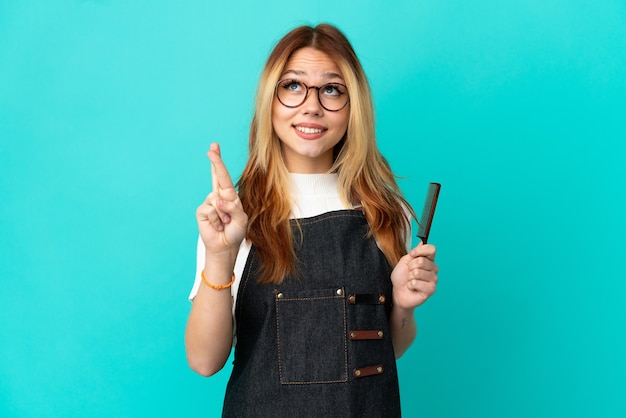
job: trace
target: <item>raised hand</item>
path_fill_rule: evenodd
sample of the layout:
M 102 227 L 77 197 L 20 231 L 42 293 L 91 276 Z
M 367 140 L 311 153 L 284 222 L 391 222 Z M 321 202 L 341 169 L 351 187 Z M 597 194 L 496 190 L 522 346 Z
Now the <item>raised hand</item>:
M 417 247 L 413 248 L 409 253 L 402 257 L 394 269 L 391 276 L 393 287 L 393 300 L 394 306 L 404 309 L 410 310 L 424 303 L 435 292 L 438 279 L 438 267 L 434 261 L 436 253 L 436 249 L 434 245 L 420 243 Z
M 216 256 L 236 254 L 245 235 L 248 221 L 248 217 L 243 208 L 228 171 L 221 157 L 220 149 L 218 143 L 212 143 L 207 155 L 211 162 L 212 182 L 212 191 L 198 208 L 196 214 L 200 234 L 207 251 L 207 255 Z

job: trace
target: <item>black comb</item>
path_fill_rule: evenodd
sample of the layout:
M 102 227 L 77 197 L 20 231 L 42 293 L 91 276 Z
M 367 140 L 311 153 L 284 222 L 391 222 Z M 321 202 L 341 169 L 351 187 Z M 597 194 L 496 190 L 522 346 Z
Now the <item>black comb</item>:
M 434 214 L 441 185 L 438 183 L 431 182 L 429 185 L 426 198 L 423 209 L 422 215 L 418 222 L 418 227 L 417 237 L 421 240 L 423 244 L 427 243 L 428 238 Z

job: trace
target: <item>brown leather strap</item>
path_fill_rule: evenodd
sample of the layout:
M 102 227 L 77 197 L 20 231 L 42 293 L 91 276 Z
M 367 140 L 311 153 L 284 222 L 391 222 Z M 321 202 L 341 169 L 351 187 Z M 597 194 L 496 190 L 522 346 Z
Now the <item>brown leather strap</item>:
M 350 340 L 378 340 L 382 339 L 384 334 L 382 330 L 352 330 L 349 334 Z
M 360 378 L 374 375 L 378 375 L 382 374 L 384 370 L 382 365 L 374 365 L 376 366 L 371 366 L 365 367 L 355 368 L 353 372 L 353 376 L 356 378 Z

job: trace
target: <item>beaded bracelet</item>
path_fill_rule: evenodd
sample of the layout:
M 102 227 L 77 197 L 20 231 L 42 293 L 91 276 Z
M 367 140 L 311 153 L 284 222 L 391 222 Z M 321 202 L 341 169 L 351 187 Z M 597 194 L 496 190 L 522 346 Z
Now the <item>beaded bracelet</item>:
M 233 272 L 232 277 L 232 278 L 230 282 L 224 285 L 215 285 L 211 283 L 206 279 L 204 274 L 204 270 L 202 270 L 201 273 L 201 277 L 204 283 L 211 288 L 217 290 L 222 290 L 228 288 L 232 286 L 235 280 L 235 275 Z

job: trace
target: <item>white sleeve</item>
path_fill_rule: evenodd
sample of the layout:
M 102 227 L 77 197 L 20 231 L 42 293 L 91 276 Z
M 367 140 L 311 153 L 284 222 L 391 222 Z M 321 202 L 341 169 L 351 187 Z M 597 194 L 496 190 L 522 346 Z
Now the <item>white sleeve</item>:
M 205 262 L 205 247 L 203 242 L 200 236 L 198 236 L 197 246 L 196 267 L 196 271 L 194 283 L 188 298 L 192 302 L 198 291 L 201 281 L 201 273 L 204 268 Z

